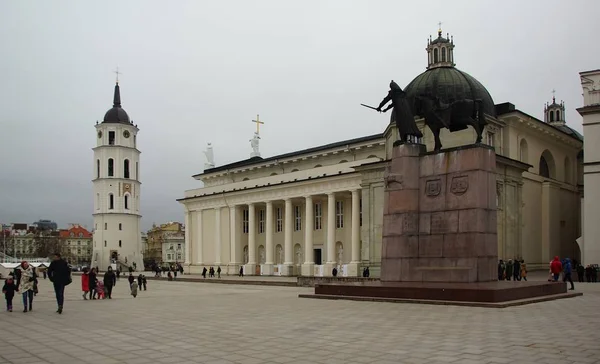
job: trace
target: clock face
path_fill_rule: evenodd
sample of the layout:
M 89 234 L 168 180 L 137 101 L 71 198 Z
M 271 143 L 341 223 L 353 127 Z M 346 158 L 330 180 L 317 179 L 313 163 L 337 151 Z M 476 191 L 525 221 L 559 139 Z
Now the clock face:
M 125 130 L 123 133 L 123 135 L 125 138 L 129 138 L 130 134 L 129 131 Z
M 98 131 L 98 138 L 102 138 L 102 131 Z

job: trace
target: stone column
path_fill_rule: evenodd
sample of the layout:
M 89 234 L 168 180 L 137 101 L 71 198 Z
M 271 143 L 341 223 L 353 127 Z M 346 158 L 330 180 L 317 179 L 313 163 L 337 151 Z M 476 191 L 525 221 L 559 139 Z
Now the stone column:
M 191 241 L 191 228 L 192 230 L 190 212 L 186 209 L 184 218 L 185 224 L 185 230 L 184 237 L 185 235 L 184 248 L 184 259 L 185 257 L 184 267 L 186 267 L 185 271 L 189 272 L 190 259 Z
M 237 213 L 237 206 L 230 206 L 229 210 L 230 216 L 229 220 L 230 226 L 230 263 L 228 269 L 228 274 L 238 274 L 239 270 L 239 266 L 242 262 L 238 262 L 237 257 L 238 259 L 239 244 L 237 230 L 237 223 L 236 219 Z
M 265 229 L 266 236 L 266 258 L 265 263 L 261 267 L 261 273 L 264 275 L 273 275 L 273 259 L 274 255 L 273 238 L 273 201 L 266 201 L 266 231 Z
M 301 276 L 314 276 L 314 253 L 313 244 L 314 222 L 314 208 L 312 196 L 306 196 L 305 199 L 305 255 L 304 264 L 302 264 L 301 271 Z
M 247 275 L 256 275 L 256 218 L 255 205 L 251 202 L 248 206 L 248 262 L 245 266 L 244 273 Z
M 292 241 L 293 225 L 294 219 L 292 205 L 292 200 L 288 198 L 289 199 L 285 199 L 285 212 L 284 221 L 285 225 L 284 232 L 285 236 L 284 237 L 284 268 L 282 274 L 287 276 L 292 275 L 293 263 L 293 250 Z
M 196 224 L 197 226 L 195 230 L 195 239 L 196 241 L 194 250 L 196 254 L 196 265 L 201 266 L 204 264 L 203 259 L 203 229 L 202 210 L 196 211 Z M 200 266 L 200 271 L 202 268 Z
M 351 261 L 348 267 L 348 276 L 356 277 L 361 275 L 359 273 L 360 255 L 360 194 L 360 190 L 356 189 L 351 191 L 352 193 L 352 201 L 351 224 Z
M 215 265 L 217 266 L 221 265 L 221 243 L 222 245 L 221 238 L 221 207 L 217 207 L 216 209 L 215 207 Z
M 542 183 L 541 225 L 542 251 L 541 262 L 550 262 L 556 255 L 560 256 L 560 224 L 558 223 L 560 220 L 560 202 L 558 198 L 560 186 L 555 182 L 547 180 Z
M 336 216 L 335 211 L 336 206 L 335 203 L 335 193 L 328 193 L 327 214 L 327 239 L 326 243 L 327 247 L 327 252 L 326 263 L 324 269 L 323 276 L 332 276 L 332 269 L 336 266 L 335 255 L 335 240 L 336 224 L 335 220 Z

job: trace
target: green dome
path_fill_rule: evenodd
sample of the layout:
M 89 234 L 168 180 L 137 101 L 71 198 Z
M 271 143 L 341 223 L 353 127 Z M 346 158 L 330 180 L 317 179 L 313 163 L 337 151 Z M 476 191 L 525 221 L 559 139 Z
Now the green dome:
M 414 100 L 415 96 L 425 94 L 439 97 L 443 102 L 448 103 L 459 100 L 466 99 L 481 99 L 483 102 L 484 113 L 494 117 L 496 116 L 495 107 L 492 97 L 483 85 L 470 75 L 453 67 L 437 67 L 429 69 L 418 76 L 406 86 L 405 91 L 411 105 L 414 105 Z

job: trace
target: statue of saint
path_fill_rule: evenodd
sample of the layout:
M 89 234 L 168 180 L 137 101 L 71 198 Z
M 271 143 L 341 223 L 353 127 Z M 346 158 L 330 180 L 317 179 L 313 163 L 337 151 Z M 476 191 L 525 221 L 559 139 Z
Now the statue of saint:
M 392 80 L 390 84 L 390 90 L 387 96 L 385 97 L 377 108 L 377 111 L 382 112 L 382 109 L 388 102 L 392 102 L 383 112 L 385 112 L 391 108 L 393 108 L 390 122 L 395 121 L 402 142 L 407 142 L 409 135 L 418 138 L 422 138 L 423 136 L 416 123 L 408 101 L 405 92 Z
M 215 166 L 213 149 L 211 143 L 208 143 L 208 145 L 206 151 L 204 151 L 205 156 L 207 160 L 207 161 L 205 164 L 205 169 L 208 169 L 216 167 Z
M 244 264 L 247 264 L 249 260 L 249 257 L 248 248 L 246 245 L 244 248 Z
M 259 145 L 260 136 L 259 135 L 257 132 L 255 132 L 253 137 L 250 141 L 253 152 L 251 153 L 251 157 L 258 157 L 260 156 Z
M 338 264 L 340 264 L 340 266 L 343 262 L 343 250 L 342 246 L 339 246 L 338 249 Z

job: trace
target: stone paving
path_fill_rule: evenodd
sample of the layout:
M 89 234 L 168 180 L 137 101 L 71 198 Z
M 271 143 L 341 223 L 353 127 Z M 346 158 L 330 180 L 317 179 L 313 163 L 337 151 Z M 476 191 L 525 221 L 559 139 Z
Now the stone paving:
M 50 282 L 41 280 L 39 293 L 34 302 L 34 312 L 21 313 L 19 301 L 15 300 L 15 313 L 0 312 L 0 326 L 3 330 L 0 342 L 0 363 L 92 363 L 96 364 L 113 363 L 213 363 L 457 363 L 461 364 L 504 363 L 518 364 L 543 363 L 600 363 L 600 314 L 600 284 L 576 284 L 585 296 L 505 309 L 301 299 L 297 298 L 298 293 L 312 293 L 310 288 L 228 285 L 157 281 L 149 281 L 149 291 L 143 292 L 135 299 L 129 296 L 125 280 L 121 279 L 116 286 L 113 300 L 83 301 L 79 291 L 79 276 L 68 289 L 64 315 L 57 315 Z

